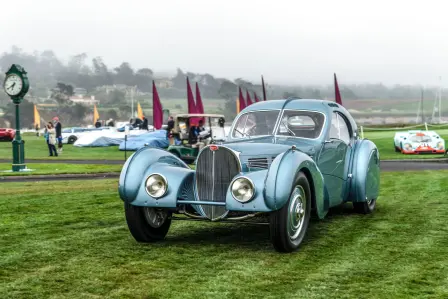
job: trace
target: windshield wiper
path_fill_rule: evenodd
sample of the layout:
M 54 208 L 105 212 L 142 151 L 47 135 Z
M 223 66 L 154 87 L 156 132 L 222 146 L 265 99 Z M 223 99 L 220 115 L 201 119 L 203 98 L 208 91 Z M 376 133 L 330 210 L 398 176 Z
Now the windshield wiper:
M 236 131 L 242 135 L 243 137 L 246 136 L 250 137 L 250 135 L 246 133 L 244 133 L 235 128 L 235 132 Z
M 287 125 L 285 121 L 286 120 L 282 120 L 282 122 L 288 132 L 289 134 L 290 132 L 290 136 L 292 134 L 293 136 L 297 136 L 296 135 Z

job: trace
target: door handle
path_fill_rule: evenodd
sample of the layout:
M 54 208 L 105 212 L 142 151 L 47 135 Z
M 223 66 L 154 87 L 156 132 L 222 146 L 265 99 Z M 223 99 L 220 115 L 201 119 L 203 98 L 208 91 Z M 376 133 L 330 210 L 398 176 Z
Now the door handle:
M 342 162 L 344 160 L 340 160 L 336 161 L 336 164 L 338 164 Z

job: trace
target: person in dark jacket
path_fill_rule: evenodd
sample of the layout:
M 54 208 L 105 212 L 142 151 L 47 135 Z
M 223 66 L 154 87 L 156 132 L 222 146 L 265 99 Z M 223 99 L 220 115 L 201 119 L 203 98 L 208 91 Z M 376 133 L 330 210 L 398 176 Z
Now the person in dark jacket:
M 61 153 L 62 153 L 63 148 L 62 139 L 62 126 L 60 122 L 58 117 L 54 117 L 53 119 L 54 123 L 54 126 L 56 134 L 56 139 L 58 146 L 58 152 Z
M 141 128 L 143 130 L 149 130 L 148 127 L 148 119 L 145 117 L 143 117 L 143 122 Z
M 169 139 L 172 133 L 171 131 L 174 129 L 174 120 L 172 116 L 169 116 L 167 124 L 167 139 Z

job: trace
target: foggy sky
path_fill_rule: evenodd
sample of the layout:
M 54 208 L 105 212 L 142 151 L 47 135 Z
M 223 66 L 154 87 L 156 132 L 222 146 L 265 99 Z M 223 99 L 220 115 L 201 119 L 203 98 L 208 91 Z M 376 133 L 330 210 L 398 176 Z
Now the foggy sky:
M 259 81 L 262 73 L 268 83 L 331 84 L 333 72 L 337 73 L 340 84 L 348 83 L 421 84 L 438 84 L 441 75 L 443 86 L 448 87 L 448 20 L 446 13 L 448 6 L 444 1 L 384 0 L 367 1 L 363 0 L 306 1 L 298 0 L 253 1 L 241 0 L 122 0 L 33 0 L 11 1 L 3 0 L 0 7 L 0 52 L 9 51 L 13 44 L 28 52 L 52 49 L 61 60 L 85 51 L 90 57 L 101 56 L 109 67 L 116 66 L 123 61 L 129 62 L 133 68 L 149 67 L 156 71 L 173 71 L 178 67 L 185 70 L 234 79 L 238 77 Z

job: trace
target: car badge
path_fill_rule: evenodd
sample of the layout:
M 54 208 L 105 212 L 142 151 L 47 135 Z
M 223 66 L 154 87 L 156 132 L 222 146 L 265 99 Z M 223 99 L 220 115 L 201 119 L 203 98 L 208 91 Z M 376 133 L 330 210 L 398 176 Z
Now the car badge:
M 210 145 L 209 147 L 211 151 L 215 151 L 218 150 L 219 147 L 216 145 Z

